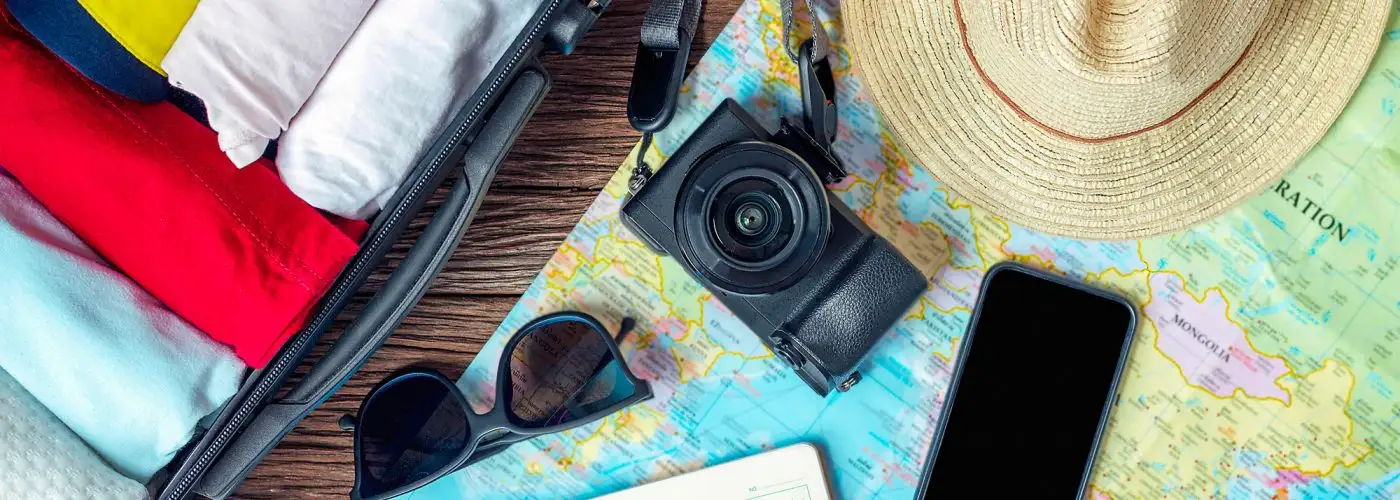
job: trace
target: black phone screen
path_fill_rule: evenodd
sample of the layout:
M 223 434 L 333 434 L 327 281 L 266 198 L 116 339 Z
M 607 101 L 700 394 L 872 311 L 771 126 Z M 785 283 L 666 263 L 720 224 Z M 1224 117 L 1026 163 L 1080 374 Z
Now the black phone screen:
M 1100 428 L 1136 323 L 1134 309 L 1121 299 L 1042 277 L 1014 266 L 1000 266 L 984 282 L 978 308 L 964 341 L 943 415 L 944 419 L 928 473 L 924 499 L 965 498 L 996 492 L 1033 493 L 1035 498 L 1071 498 L 1078 492 L 1097 445 Z M 1016 470 L 1009 477 L 1004 472 L 1008 466 Z

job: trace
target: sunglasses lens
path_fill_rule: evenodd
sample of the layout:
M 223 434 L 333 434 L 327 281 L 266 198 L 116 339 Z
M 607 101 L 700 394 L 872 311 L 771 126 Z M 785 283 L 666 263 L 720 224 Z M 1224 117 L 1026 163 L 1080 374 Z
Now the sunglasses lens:
M 466 447 L 469 430 L 462 398 L 456 396 L 450 383 L 422 374 L 410 374 L 383 386 L 362 408 L 357 426 L 360 494 L 364 496 L 377 495 L 431 476 L 448 468 Z
M 625 374 L 620 360 L 615 359 L 609 346 L 609 333 L 581 320 L 561 319 L 526 332 L 511 354 L 510 366 L 512 386 L 509 410 L 517 424 L 529 427 L 543 427 L 598 418 L 601 411 L 633 395 L 637 391 Z

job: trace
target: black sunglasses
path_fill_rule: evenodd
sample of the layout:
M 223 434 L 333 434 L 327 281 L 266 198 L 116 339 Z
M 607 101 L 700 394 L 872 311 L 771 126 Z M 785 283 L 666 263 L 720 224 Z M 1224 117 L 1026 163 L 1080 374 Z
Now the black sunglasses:
M 457 385 L 437 371 L 414 370 L 383 381 L 367 395 L 354 422 L 356 478 L 351 497 L 355 499 L 381 499 L 405 494 L 477 461 L 500 452 L 515 442 L 580 426 L 652 397 L 651 387 L 626 367 L 617 343 L 635 324 L 631 319 L 624 319 L 616 341 L 597 319 L 582 312 L 562 312 L 540 317 L 523 326 L 506 344 L 498 368 L 495 406 L 485 414 L 475 414 Z

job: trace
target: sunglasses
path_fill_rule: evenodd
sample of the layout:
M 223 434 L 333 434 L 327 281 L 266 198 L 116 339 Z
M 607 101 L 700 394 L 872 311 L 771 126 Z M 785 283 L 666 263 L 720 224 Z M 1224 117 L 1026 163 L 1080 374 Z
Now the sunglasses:
M 402 495 L 529 438 L 571 429 L 597 420 L 653 396 L 650 386 L 627 369 L 617 344 L 635 325 L 630 318 L 623 320 L 617 339 L 594 317 L 580 312 L 563 312 L 540 317 L 525 325 L 507 342 L 498 366 L 495 405 L 485 414 L 474 413 L 458 386 L 439 372 L 428 370 L 408 371 L 384 381 L 368 394 L 353 422 L 356 476 L 352 499 L 375 500 Z

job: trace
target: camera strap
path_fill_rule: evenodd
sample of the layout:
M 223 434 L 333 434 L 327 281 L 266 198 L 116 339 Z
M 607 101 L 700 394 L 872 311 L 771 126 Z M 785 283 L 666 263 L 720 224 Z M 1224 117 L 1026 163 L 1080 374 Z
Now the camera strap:
M 628 116 L 630 125 L 643 134 L 636 167 L 629 183 L 633 192 L 651 176 L 652 170 L 644 161 L 654 133 L 665 128 L 673 117 L 702 8 L 702 0 L 653 0 L 644 18 L 628 100 Z M 829 154 L 837 123 L 834 79 L 829 61 L 830 41 L 810 0 L 805 1 L 813 25 L 812 36 L 794 49 L 792 42 L 794 26 L 794 0 L 781 0 L 783 45 L 789 57 L 799 70 L 805 132 Z

